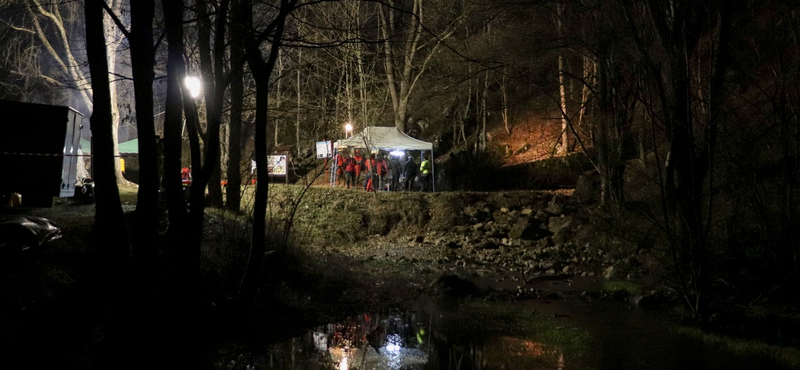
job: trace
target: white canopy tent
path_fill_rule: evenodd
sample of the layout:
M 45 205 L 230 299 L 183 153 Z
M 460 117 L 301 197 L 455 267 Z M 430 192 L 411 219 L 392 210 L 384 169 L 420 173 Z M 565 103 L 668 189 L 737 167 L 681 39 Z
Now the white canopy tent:
M 364 128 L 361 133 L 356 134 L 349 138 L 340 140 L 335 143 L 335 147 L 352 147 L 372 149 L 395 150 L 395 149 L 410 150 L 427 150 L 432 151 L 433 147 L 432 143 L 422 141 L 411 137 L 401 132 L 395 127 L 378 127 L 370 126 Z
M 349 138 L 336 141 L 334 144 L 335 149 L 346 147 L 365 148 L 369 150 L 380 149 L 389 151 L 400 150 L 427 150 L 431 152 L 431 163 L 433 163 L 433 143 L 422 141 L 411 137 L 402 132 L 395 127 L 384 127 L 368 126 L 363 129 L 361 133 L 356 134 Z M 435 190 L 435 170 L 432 165 L 431 182 L 434 192 Z

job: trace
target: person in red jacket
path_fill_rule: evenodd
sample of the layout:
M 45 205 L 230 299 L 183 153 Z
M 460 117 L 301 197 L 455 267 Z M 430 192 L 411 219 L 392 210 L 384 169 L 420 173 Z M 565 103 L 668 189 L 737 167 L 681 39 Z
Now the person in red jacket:
M 348 189 L 352 186 L 355 186 L 355 160 L 351 157 L 348 154 L 344 160 L 344 168 L 346 179 L 346 186 Z
M 336 165 L 336 178 L 337 186 L 341 185 L 346 183 L 345 173 L 345 169 L 346 154 L 340 152 L 335 155 Z
M 365 190 L 370 191 L 374 191 L 374 182 L 376 170 L 376 166 L 375 155 L 371 154 L 365 162 L 365 175 L 366 173 L 364 185 Z
M 359 150 L 356 150 L 355 155 L 353 158 L 355 162 L 354 167 L 355 184 L 356 183 L 360 183 L 361 173 L 363 169 L 364 159 L 364 158 Z
M 383 155 L 379 155 L 379 156 L 376 162 L 376 168 L 378 189 L 383 189 L 384 187 L 385 178 L 388 172 L 388 168 L 387 163 Z

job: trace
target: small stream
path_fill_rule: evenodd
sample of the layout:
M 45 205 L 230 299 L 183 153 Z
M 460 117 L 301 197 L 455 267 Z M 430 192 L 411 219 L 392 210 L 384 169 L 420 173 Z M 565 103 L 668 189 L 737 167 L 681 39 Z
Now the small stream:
M 408 311 L 388 313 L 364 313 L 346 320 L 309 329 L 305 335 L 270 346 L 257 362 L 246 369 L 283 369 L 398 370 L 429 369 L 454 370 L 503 369 L 514 370 L 563 369 L 600 370 L 642 369 L 663 370 L 712 369 L 726 370 L 747 369 L 789 369 L 765 355 L 739 355 L 719 345 L 705 344 L 673 329 L 660 313 L 643 310 L 626 303 L 608 300 L 549 300 L 539 299 L 514 302 L 489 302 L 481 300 L 435 300 L 423 296 Z

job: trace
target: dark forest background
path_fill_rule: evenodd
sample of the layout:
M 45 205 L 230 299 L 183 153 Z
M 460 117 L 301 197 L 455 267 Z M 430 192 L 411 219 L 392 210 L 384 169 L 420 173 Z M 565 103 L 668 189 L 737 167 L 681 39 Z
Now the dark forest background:
M 72 106 L 90 117 L 97 197 L 95 244 L 109 263 L 109 278 L 132 282 L 126 289 L 141 297 L 166 296 L 168 314 L 176 318 L 182 338 L 190 338 L 198 299 L 197 280 L 206 206 L 249 213 L 252 227 L 251 255 L 236 301 L 244 308 L 254 304 L 268 246 L 266 181 L 257 184 L 251 207 L 242 207 L 242 183 L 248 179 L 252 158 L 258 163 L 257 177 L 266 178 L 266 158 L 272 148 L 288 146 L 297 160 L 312 156 L 313 142 L 343 137 L 346 122 L 358 130 L 369 125 L 394 126 L 412 136 L 434 142 L 437 158 L 458 158 L 461 172 L 477 175 L 473 183 L 479 184 L 482 173 L 518 172 L 536 160 L 581 161 L 581 195 L 615 218 L 647 220 L 645 247 L 660 251 L 665 281 L 679 292 L 689 310 L 702 317 L 723 292 L 755 300 L 767 293 L 796 291 L 799 271 L 798 183 L 800 146 L 800 4 L 791 1 L 649 0 L 499 1 L 495 0 L 269 1 L 247 0 L 88 0 L 82 1 L 4 0 L 0 2 L 0 43 L 5 51 L 0 63 L 0 95 L 2 99 Z M 119 186 L 128 186 L 115 159 L 119 139 L 139 138 L 138 199 L 131 233 L 120 205 Z M 182 196 L 180 168 L 189 165 L 194 169 L 190 200 Z M 193 98 L 183 82 L 188 75 L 202 79 L 202 94 Z M 161 235 L 159 206 L 167 208 L 169 228 Z M 517 175 L 507 187 L 535 187 Z M 141 310 L 156 310 L 143 297 Z

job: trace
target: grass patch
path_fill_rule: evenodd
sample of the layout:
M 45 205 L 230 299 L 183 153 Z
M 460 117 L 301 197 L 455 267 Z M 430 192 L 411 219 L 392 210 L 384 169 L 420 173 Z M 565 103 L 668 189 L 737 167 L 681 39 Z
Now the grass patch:
M 134 187 L 132 186 L 128 187 L 124 186 L 119 188 L 121 204 L 125 205 L 126 204 L 136 204 L 137 200 L 138 192 L 138 187 Z
M 638 293 L 640 290 L 638 286 L 631 282 L 627 281 L 605 281 L 602 286 L 602 290 L 613 293 L 619 292 Z
M 688 336 L 694 339 L 701 341 L 707 345 L 729 351 L 739 356 L 765 356 L 778 363 L 786 366 L 789 368 L 800 368 L 800 349 L 794 348 L 783 347 L 750 340 L 736 339 L 729 337 L 708 333 L 696 328 L 682 327 L 678 327 L 674 329 L 677 333 Z

